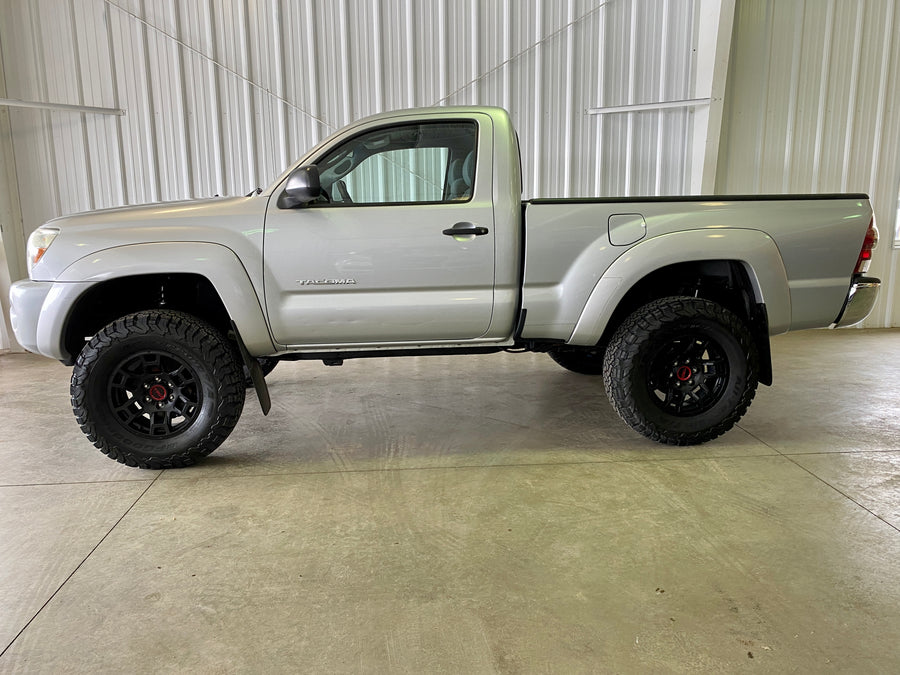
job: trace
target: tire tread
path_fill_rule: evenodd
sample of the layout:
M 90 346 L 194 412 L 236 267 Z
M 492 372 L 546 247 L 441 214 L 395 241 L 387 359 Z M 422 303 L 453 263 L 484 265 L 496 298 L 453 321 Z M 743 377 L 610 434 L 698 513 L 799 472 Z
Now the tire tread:
M 616 331 L 607 348 L 604 360 L 604 382 L 610 402 L 619 416 L 637 432 L 659 443 L 681 446 L 700 444 L 716 438 L 731 429 L 746 412 L 755 396 L 758 378 L 758 356 L 755 343 L 741 320 L 729 310 L 714 302 L 699 298 L 672 296 L 652 301 L 631 314 Z M 682 432 L 667 429 L 648 419 L 635 403 L 631 370 L 642 345 L 651 338 L 653 333 L 667 325 L 683 319 L 710 319 L 719 323 L 735 337 L 747 358 L 746 382 L 739 400 L 726 416 L 716 423 L 700 431 Z
M 237 423 L 243 408 L 244 392 L 242 373 L 235 350 L 221 333 L 210 325 L 188 314 L 165 310 L 150 310 L 122 317 L 103 328 L 85 344 L 74 365 L 70 387 L 71 404 L 78 424 L 90 442 L 110 458 L 125 465 L 147 469 L 179 468 L 192 465 L 215 450 L 229 435 Z M 87 403 L 87 389 L 90 385 L 91 371 L 107 349 L 130 337 L 153 335 L 188 343 L 198 350 L 210 368 L 217 387 L 219 403 L 215 418 L 209 426 L 206 434 L 188 448 L 162 456 L 147 456 L 112 441 L 101 433 Z

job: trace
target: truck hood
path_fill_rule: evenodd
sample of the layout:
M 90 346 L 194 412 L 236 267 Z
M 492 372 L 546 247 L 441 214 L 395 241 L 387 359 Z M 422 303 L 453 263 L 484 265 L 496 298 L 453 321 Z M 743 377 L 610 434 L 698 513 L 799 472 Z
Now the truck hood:
M 47 226 L 59 228 L 68 232 L 76 228 L 86 228 L 90 229 L 142 225 L 186 217 L 202 217 L 204 213 L 213 210 L 217 211 L 225 206 L 251 199 L 247 197 L 230 197 L 155 203 L 142 205 L 117 207 L 66 215 L 52 219 L 46 223 Z
M 165 242 L 204 242 L 225 246 L 235 251 L 245 249 L 248 245 L 260 251 L 267 197 L 250 196 L 184 201 L 107 209 L 64 216 L 48 221 L 47 226 L 59 229 L 59 233 L 44 255 L 32 270 L 32 280 L 54 280 L 66 268 L 77 260 L 104 250 L 117 247 Z

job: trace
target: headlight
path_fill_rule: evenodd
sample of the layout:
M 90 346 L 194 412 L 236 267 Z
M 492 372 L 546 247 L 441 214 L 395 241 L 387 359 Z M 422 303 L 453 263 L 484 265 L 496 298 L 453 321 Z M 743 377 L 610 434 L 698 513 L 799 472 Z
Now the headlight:
M 28 239 L 27 248 L 27 255 L 28 269 L 30 273 L 35 264 L 40 260 L 59 232 L 59 228 L 54 228 L 42 226 L 32 232 Z

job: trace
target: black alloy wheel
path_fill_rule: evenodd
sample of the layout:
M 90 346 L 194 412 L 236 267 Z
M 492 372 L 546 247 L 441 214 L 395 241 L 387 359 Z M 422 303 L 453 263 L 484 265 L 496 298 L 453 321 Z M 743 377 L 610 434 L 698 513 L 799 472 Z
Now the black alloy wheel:
M 756 345 L 746 326 L 734 313 L 712 301 L 699 298 L 675 296 L 653 301 L 634 311 L 615 331 L 604 356 L 604 383 L 611 403 L 620 417 L 636 431 L 657 442 L 675 445 L 691 445 L 706 442 L 729 430 L 745 413 L 755 394 L 758 382 L 759 357 Z
M 727 355 L 721 344 L 700 330 L 673 336 L 660 346 L 655 356 L 651 356 L 651 361 L 647 374 L 647 384 L 652 401 L 667 413 L 681 417 L 689 417 L 707 411 L 720 400 L 728 381 L 729 369 Z
M 193 464 L 213 451 L 227 438 L 239 419 L 245 399 L 242 364 L 235 345 L 210 324 L 182 312 L 149 310 L 122 317 L 103 328 L 85 344 L 75 363 L 70 388 L 73 411 L 82 430 L 93 444 L 111 458 L 126 465 L 152 469 L 177 468 Z
M 176 355 L 152 351 L 145 351 L 125 358 L 112 372 L 108 388 L 110 406 L 119 421 L 135 433 L 149 437 L 170 437 L 182 432 L 193 423 L 201 409 L 203 396 L 196 372 L 184 361 Z

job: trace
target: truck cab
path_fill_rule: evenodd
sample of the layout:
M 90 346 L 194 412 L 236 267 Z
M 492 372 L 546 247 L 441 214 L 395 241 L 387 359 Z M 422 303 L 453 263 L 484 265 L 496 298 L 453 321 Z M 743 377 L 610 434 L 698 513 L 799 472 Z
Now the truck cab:
M 505 111 L 494 108 L 437 108 L 404 115 L 392 114 L 372 117 L 315 148 L 268 191 L 263 257 L 266 307 L 274 342 L 292 350 L 313 350 L 327 346 L 401 347 L 409 343 L 450 345 L 511 343 L 521 285 L 521 184 L 515 134 Z

